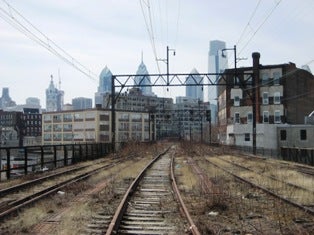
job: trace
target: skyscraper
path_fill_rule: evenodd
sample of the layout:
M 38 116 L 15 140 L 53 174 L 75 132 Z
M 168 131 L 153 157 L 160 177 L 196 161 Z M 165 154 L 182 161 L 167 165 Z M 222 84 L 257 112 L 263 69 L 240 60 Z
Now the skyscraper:
M 226 49 L 226 44 L 224 41 L 216 40 L 212 40 L 214 41 L 210 41 L 209 47 L 208 64 L 208 72 L 211 73 L 223 73 L 226 68 L 228 68 L 228 61 L 227 56 L 222 56 L 222 49 Z M 208 86 L 208 98 L 210 103 L 211 111 L 211 121 L 212 123 L 216 123 L 217 103 L 216 98 L 217 100 L 217 87 L 213 86 Z M 210 78 L 213 82 L 218 81 L 219 77 L 219 75 L 211 75 Z M 226 51 L 225 50 L 224 55 L 226 55 Z
M 72 103 L 73 107 L 74 110 L 87 109 L 91 109 L 92 107 L 92 99 L 83 97 L 79 97 L 72 99 Z
M 102 71 L 99 76 L 99 84 L 97 92 L 95 94 L 95 105 L 100 104 L 103 106 L 103 98 L 106 93 L 111 93 L 112 91 L 112 74 L 108 67 L 106 66 Z
M 16 104 L 11 98 L 9 94 L 9 88 L 6 87 L 2 89 L 2 96 L 0 98 L 0 109 L 2 108 L 3 110 L 3 108 L 15 106 Z
M 136 73 L 136 75 L 144 75 L 142 76 L 136 76 L 134 80 L 134 86 L 139 87 L 139 88 L 142 92 L 142 94 L 146 96 L 150 96 L 154 95 L 152 91 L 151 82 L 151 80 L 147 69 L 142 59 L 141 64 L 140 64 Z
M 208 72 L 211 73 L 223 73 L 224 71 L 228 66 L 228 62 L 227 57 L 223 57 L 222 54 L 222 49 L 226 49 L 226 44 L 224 41 L 216 40 L 212 40 L 214 41 L 210 41 L 209 47 L 208 68 Z M 210 101 L 217 98 L 217 89 L 215 89 L 211 86 L 209 86 L 209 90 L 208 95 L 209 101 Z M 218 81 L 218 75 L 213 75 L 209 78 L 213 81 Z M 226 55 L 226 52 L 223 53 Z
M 51 79 L 49 87 L 46 90 L 46 111 L 49 112 L 62 111 L 64 102 L 64 91 L 57 89 L 53 83 L 53 77 L 51 74 Z
M 186 96 L 194 99 L 198 99 L 202 102 L 204 98 L 203 93 L 203 85 L 193 85 L 196 84 L 203 84 L 202 79 L 202 77 L 200 76 L 198 71 L 194 68 L 186 79 Z

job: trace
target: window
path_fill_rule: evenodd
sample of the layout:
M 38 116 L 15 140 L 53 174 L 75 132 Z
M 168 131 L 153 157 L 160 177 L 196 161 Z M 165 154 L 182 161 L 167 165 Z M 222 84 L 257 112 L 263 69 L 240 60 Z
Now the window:
M 280 92 L 275 92 L 274 95 L 274 104 L 280 104 Z
M 100 121 L 109 121 L 109 115 L 107 114 L 101 114 L 100 117 Z
M 273 79 L 274 85 L 280 85 L 280 76 L 281 76 L 280 72 L 275 72 L 273 73 L 273 77 L 274 81 Z
M 56 122 L 60 122 L 61 120 L 61 115 L 53 115 L 53 121 Z
M 100 131 L 109 131 L 109 125 L 100 125 Z
M 285 141 L 287 138 L 287 134 L 286 130 L 280 130 L 280 139 L 281 141 Z
M 245 133 L 245 141 L 250 141 L 250 133 Z
M 269 103 L 269 101 L 268 92 L 264 92 L 263 95 L 263 101 L 262 101 L 264 105 L 270 104 Z
M 263 123 L 269 123 L 269 112 L 268 111 L 264 111 L 263 114 Z
M 134 120 L 136 122 L 140 122 L 142 117 L 142 115 L 140 114 L 135 113 L 131 114 L 131 119 L 134 123 Z
M 83 121 L 83 117 L 84 118 L 82 113 L 75 113 L 74 116 L 74 121 Z
M 305 129 L 301 129 L 303 130 L 300 130 L 300 140 L 306 140 L 307 138 L 307 134 Z
M 252 123 L 253 121 L 253 115 L 250 111 L 247 115 L 247 123 Z
M 262 85 L 268 85 L 269 76 L 268 73 L 263 73 L 262 76 Z
M 235 96 L 234 99 L 234 106 L 240 106 L 240 100 L 239 96 Z
M 240 123 L 240 117 L 239 113 L 235 113 L 234 116 L 234 123 Z
M 277 123 L 281 123 L 281 119 L 280 110 L 275 110 L 274 115 L 274 122 Z
M 64 124 L 63 127 L 63 131 L 72 131 L 72 124 Z
M 71 121 L 72 121 L 72 114 L 64 114 L 63 117 L 64 122 Z

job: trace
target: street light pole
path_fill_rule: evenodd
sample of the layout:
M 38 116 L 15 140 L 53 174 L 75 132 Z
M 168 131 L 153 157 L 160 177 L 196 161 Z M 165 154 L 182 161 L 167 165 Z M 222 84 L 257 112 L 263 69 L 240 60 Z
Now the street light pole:
M 166 63 L 167 69 L 167 74 L 166 72 L 167 76 L 167 85 L 168 87 L 170 83 L 169 78 L 169 51 L 173 51 L 173 55 L 175 56 L 175 49 L 170 49 L 168 45 L 166 48 L 166 59 L 157 59 L 157 61 L 162 61 Z
M 235 76 L 235 80 L 237 76 L 237 57 L 236 46 L 235 44 L 233 48 L 226 48 L 222 49 L 222 57 L 227 57 L 224 55 L 224 51 L 229 50 L 233 50 L 234 52 L 234 62 Z
M 115 126 L 115 107 L 115 76 L 112 76 L 111 91 L 111 133 L 112 151 L 114 154 L 115 150 L 115 146 L 116 142 L 115 137 L 116 139 Z

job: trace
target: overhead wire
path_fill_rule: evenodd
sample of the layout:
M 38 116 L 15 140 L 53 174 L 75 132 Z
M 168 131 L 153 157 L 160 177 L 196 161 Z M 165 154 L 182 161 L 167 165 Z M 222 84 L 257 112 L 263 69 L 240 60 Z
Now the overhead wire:
M 241 54 L 243 51 L 248 45 L 250 43 L 257 33 L 267 21 L 279 5 L 280 4 L 282 0 L 279 0 L 270 11 L 263 21 L 261 23 L 253 33 L 252 35 L 247 41 L 241 49 L 240 47 L 238 54 Z
M 144 0 L 140 0 L 139 0 L 143 16 L 147 32 L 148 32 L 149 37 L 155 59 L 157 67 L 159 73 L 162 73 L 160 72 L 160 68 L 159 66 L 157 54 L 156 47 L 155 43 L 154 34 L 152 23 L 152 19 L 151 15 L 150 8 L 149 0 L 148 0 L 146 4 L 145 4 Z M 143 1 L 146 6 L 147 6 L 148 10 L 148 14 L 149 22 L 145 14 L 144 8 L 142 2 Z
M 239 43 L 242 39 L 248 27 L 249 28 L 251 24 L 251 22 L 253 19 L 258 9 L 261 2 L 261 0 L 259 0 L 252 13 L 248 21 L 248 22 L 244 28 L 237 42 L 236 43 L 237 47 Z
M 278 0 L 275 5 L 274 5 L 270 11 L 258 26 L 253 32 L 249 39 L 246 41 L 243 47 L 239 47 L 242 41 L 245 41 L 244 35 L 247 30 L 248 27 L 254 28 L 251 25 L 251 23 L 255 16 L 260 6 L 261 2 L 261 0 L 259 0 L 249 18 L 248 22 L 242 31 L 235 45 L 237 46 L 237 52 L 236 59 L 239 60 L 239 59 L 237 56 L 241 54 L 248 45 L 253 39 L 257 33 L 262 27 L 270 17 L 273 13 L 277 7 L 278 7 L 282 0 Z M 227 54 L 227 59 L 224 65 L 228 67 L 234 62 L 229 60 L 231 56 Z
M 0 7 L 1 12 L 3 12 L 0 17 L 13 27 L 19 31 L 27 37 L 46 49 L 56 56 L 58 57 L 91 79 L 97 82 L 97 75 L 90 70 L 59 46 L 53 40 L 48 37 L 25 17 L 18 11 L 14 8 L 6 1 L 2 0 L 8 7 L 9 12 L 4 9 L 5 8 Z M 20 18 L 24 21 L 24 24 L 13 15 L 13 12 Z M 24 25 L 27 23 L 28 27 Z M 40 38 L 39 35 L 42 37 L 44 38 Z M 30 27 L 33 29 L 31 31 Z M 34 33 L 37 32 L 37 36 L 36 33 Z
M 181 0 L 178 0 L 178 11 L 176 24 L 176 28 L 175 32 L 176 30 L 175 36 L 174 47 L 178 46 L 177 45 L 178 36 L 179 30 L 179 24 L 181 9 Z

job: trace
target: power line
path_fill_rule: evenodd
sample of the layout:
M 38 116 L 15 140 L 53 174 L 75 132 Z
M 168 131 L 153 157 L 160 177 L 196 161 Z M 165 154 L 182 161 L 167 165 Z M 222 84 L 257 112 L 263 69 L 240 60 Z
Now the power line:
M 146 3 L 143 1 L 145 5 L 146 5 L 148 9 L 149 19 L 149 24 L 147 18 L 145 15 L 144 6 L 143 8 L 142 0 L 139 0 L 143 16 L 146 28 L 150 41 L 154 55 L 157 67 L 159 73 L 161 73 L 160 70 L 156 49 L 154 35 L 153 27 L 152 23 L 152 19 L 151 14 L 149 1 Z
M 58 57 L 91 79 L 97 82 L 97 75 L 90 70 L 73 57 L 49 38 L 40 30 L 25 17 L 8 3 L 4 0 L 2 1 L 8 6 L 8 11 L 1 7 L 0 8 L 1 14 L 0 12 L 0 17 L 9 24 L 27 37 L 46 49 L 56 56 Z M 24 24 L 20 21 L 24 21 Z M 14 16 L 13 11 L 15 14 Z
M 250 43 L 257 33 L 262 27 L 270 17 L 273 13 L 277 7 L 278 7 L 282 0 L 279 0 L 271 10 L 269 13 L 262 22 L 253 33 L 251 37 L 248 40 L 244 46 L 239 50 L 239 54 L 241 54 L 243 51 L 248 45 Z
M 251 15 L 247 24 L 243 30 L 236 44 L 237 45 L 239 44 L 242 39 L 242 38 L 244 35 L 244 34 L 248 27 L 250 27 L 251 23 L 251 22 L 254 17 L 261 2 L 261 0 L 259 0 L 256 6 Z

